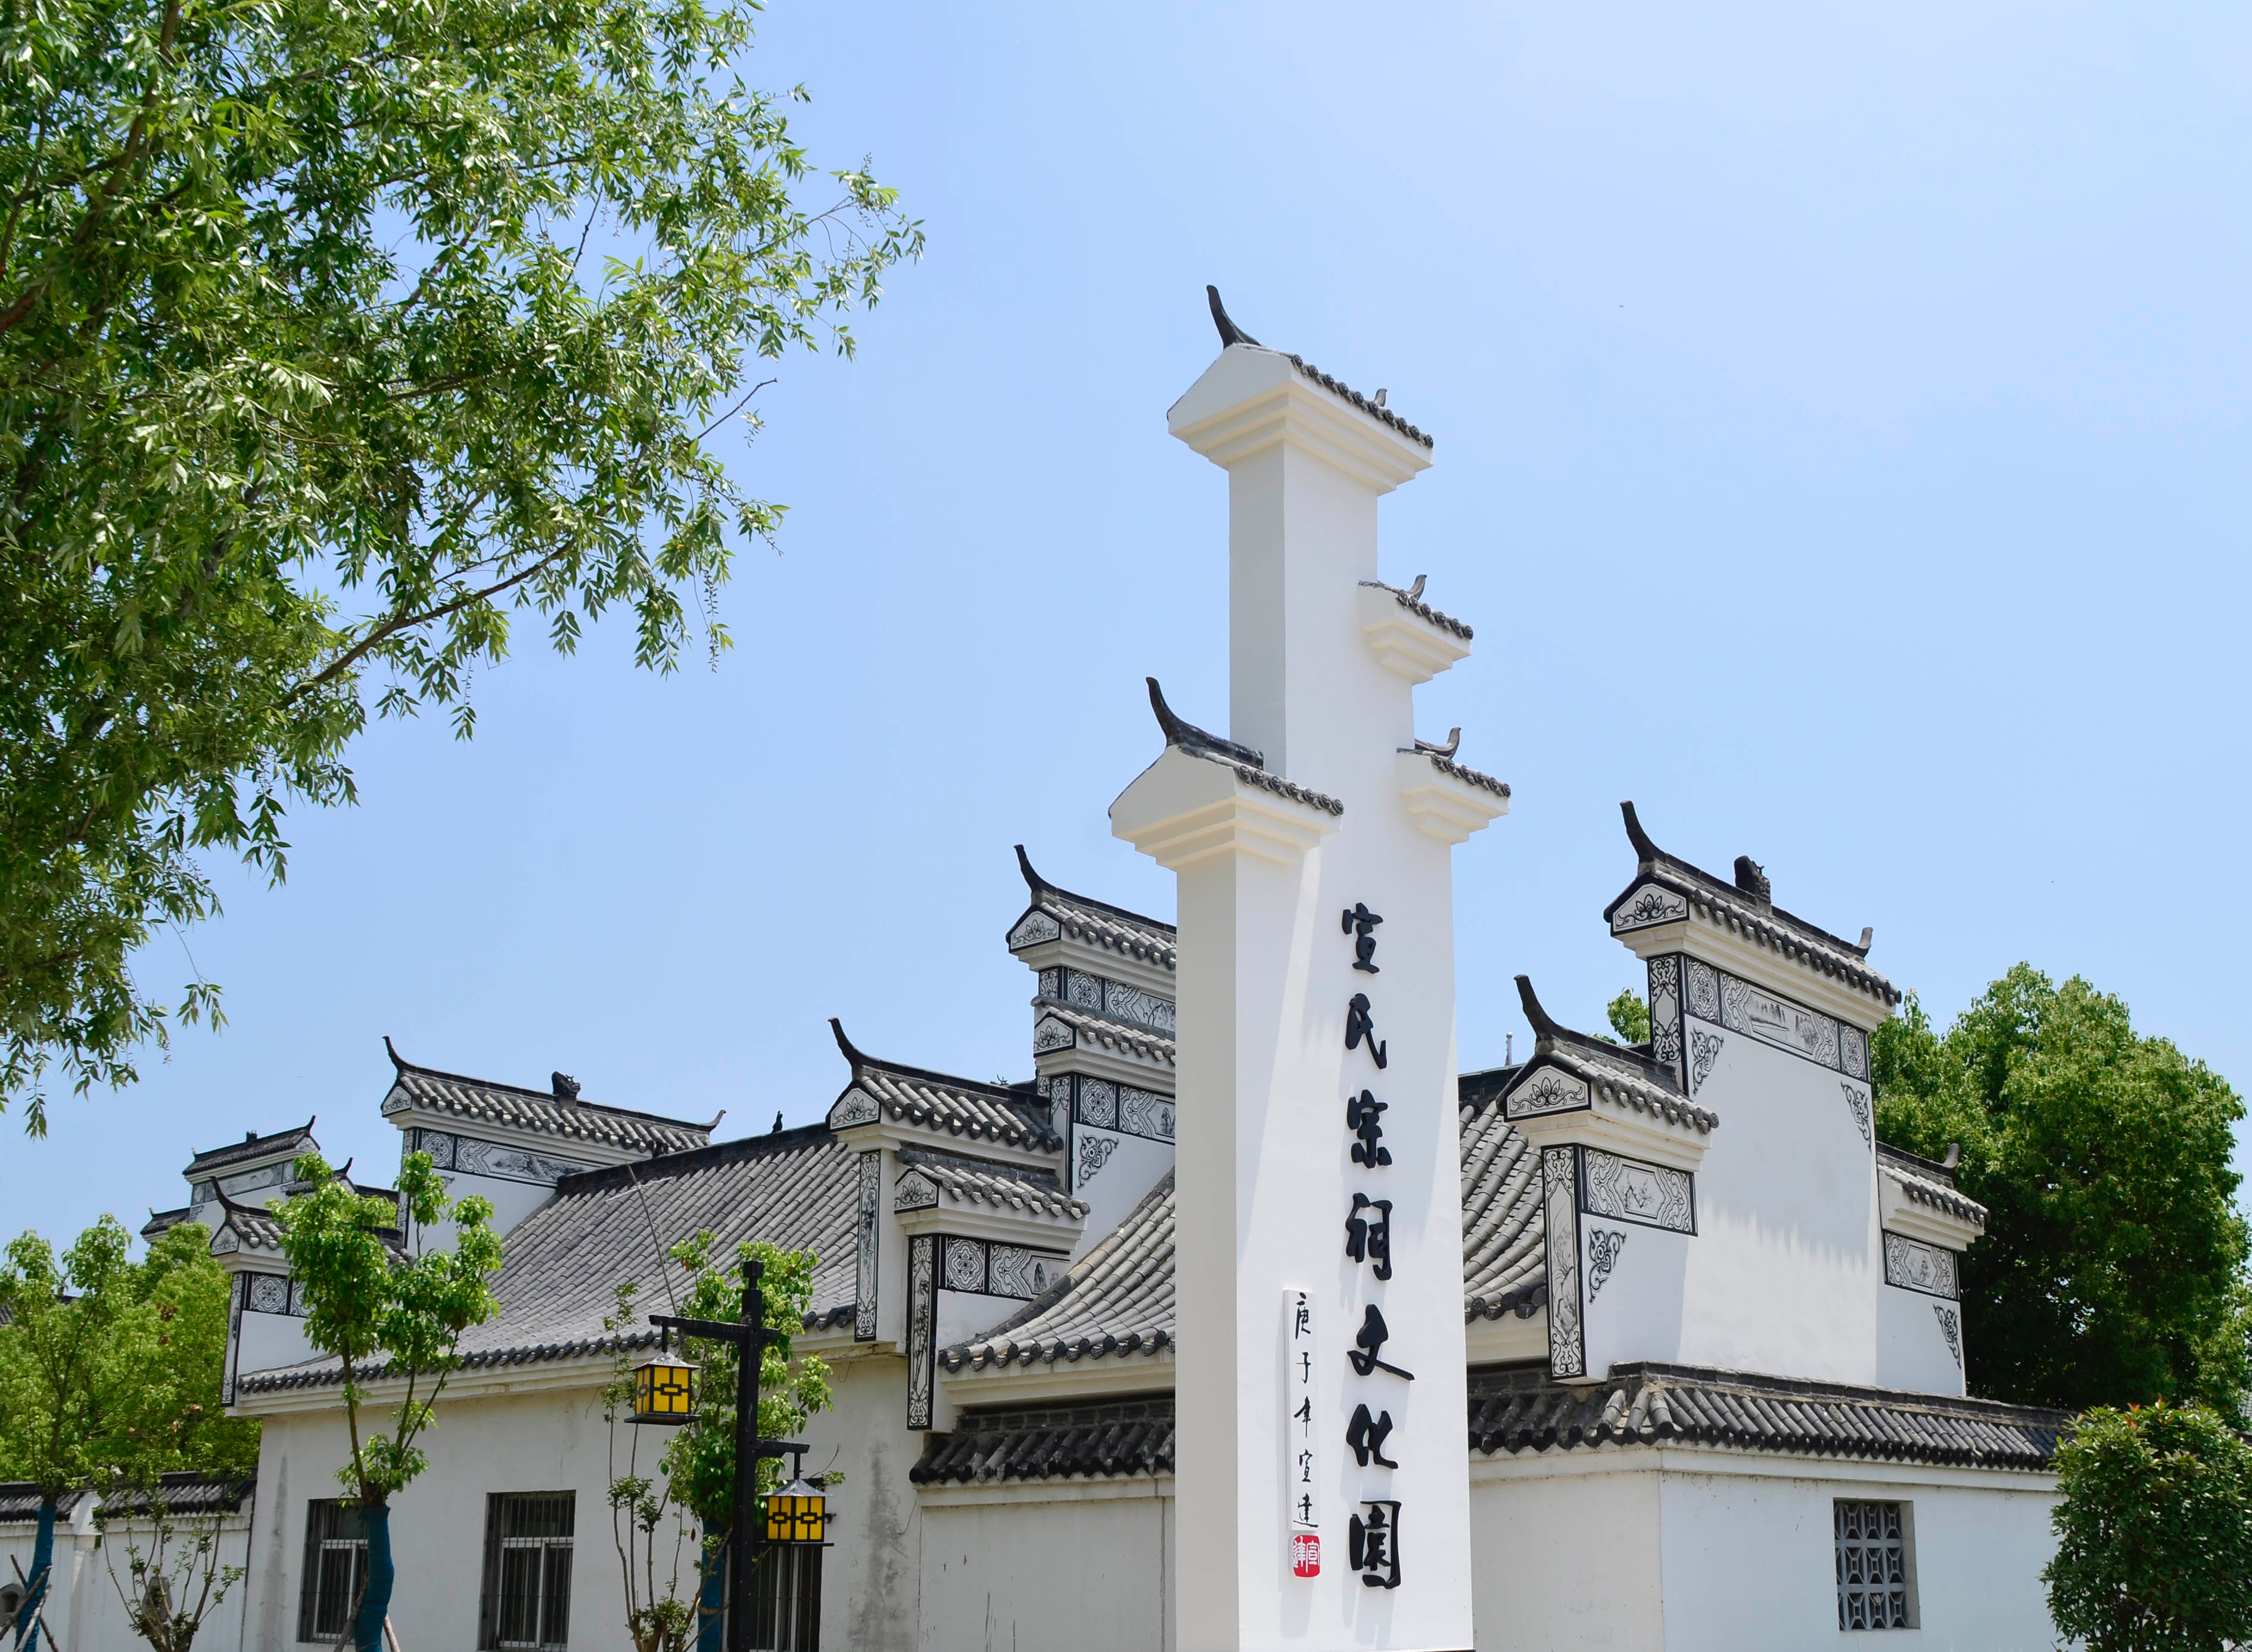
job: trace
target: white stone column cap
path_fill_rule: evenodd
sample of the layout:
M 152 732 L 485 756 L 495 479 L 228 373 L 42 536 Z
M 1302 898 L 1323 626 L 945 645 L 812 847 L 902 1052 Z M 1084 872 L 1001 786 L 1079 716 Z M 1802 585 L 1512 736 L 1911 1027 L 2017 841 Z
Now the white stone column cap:
M 1227 345 L 1194 385 L 1167 411 L 1169 432 L 1224 469 L 1286 442 L 1301 448 L 1380 494 L 1390 491 L 1431 464 L 1429 439 L 1395 429 L 1381 411 L 1365 411 L 1352 392 L 1292 355 L 1247 344 Z
M 1112 803 L 1109 812 L 1114 834 L 1175 871 L 1226 855 L 1242 855 L 1287 866 L 1295 864 L 1338 828 L 1342 804 L 1222 756 L 1193 753 L 1179 746 L 1171 746 Z

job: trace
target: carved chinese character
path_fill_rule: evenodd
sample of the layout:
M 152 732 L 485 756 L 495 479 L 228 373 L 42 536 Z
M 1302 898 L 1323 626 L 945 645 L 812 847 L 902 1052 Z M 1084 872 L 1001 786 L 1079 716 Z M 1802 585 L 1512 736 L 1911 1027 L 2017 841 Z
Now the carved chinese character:
M 1370 1169 L 1392 1163 L 1389 1149 L 1380 1145 L 1384 1134 L 1379 1120 L 1390 1105 L 1377 1101 L 1371 1092 L 1364 1089 L 1357 1097 L 1349 1097 L 1346 1103 L 1346 1119 L 1349 1128 L 1359 1139 L 1351 1150 L 1352 1160 Z
M 1350 1259 L 1372 1264 L 1375 1279 L 1385 1281 L 1393 1277 L 1388 1233 L 1393 1203 L 1388 1200 L 1373 1200 L 1356 1191 L 1352 1196 L 1352 1205 L 1345 1224 L 1347 1240 L 1345 1249 Z
M 1354 1454 L 1359 1466 L 1365 1468 L 1372 1464 L 1385 1468 L 1397 1468 L 1399 1464 L 1383 1454 L 1384 1444 L 1394 1425 L 1387 1411 L 1373 1415 L 1366 1404 L 1358 1405 L 1346 1430 L 1346 1443 Z
M 1372 1501 L 1362 1503 L 1367 1516 L 1356 1514 L 1350 1518 L 1348 1550 L 1351 1565 L 1366 1586 L 1391 1589 L 1401 1584 L 1400 1525 L 1401 1503 L 1396 1501 Z
M 1347 1357 L 1353 1370 L 1360 1376 L 1366 1377 L 1380 1369 L 1408 1380 L 1414 1380 L 1413 1373 L 1380 1358 L 1381 1350 L 1390 1336 L 1387 1326 L 1378 1307 L 1373 1303 L 1367 1305 L 1363 1325 L 1356 1336 L 1357 1349 L 1347 1351 Z
M 1387 1066 L 1387 1045 L 1375 1038 L 1370 1001 L 1366 994 L 1357 992 L 1349 1001 L 1345 1033 L 1345 1047 L 1349 1052 L 1359 1047 L 1363 1038 L 1366 1040 L 1370 1055 L 1380 1070 Z
M 1384 921 L 1381 916 L 1370 912 L 1364 903 L 1356 903 L 1352 908 L 1345 910 L 1342 915 L 1342 933 L 1355 935 L 1356 961 L 1352 968 L 1372 975 L 1380 972 L 1373 961 L 1376 945 L 1373 930 Z

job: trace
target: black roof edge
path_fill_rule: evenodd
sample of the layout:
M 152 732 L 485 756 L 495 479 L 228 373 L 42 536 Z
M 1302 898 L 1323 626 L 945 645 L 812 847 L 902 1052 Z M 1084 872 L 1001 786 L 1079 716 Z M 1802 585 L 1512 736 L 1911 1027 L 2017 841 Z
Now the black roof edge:
M 188 1168 L 191 1171 L 205 1162 L 245 1156 L 269 1144 L 291 1137 L 309 1135 L 318 1118 L 317 1114 L 309 1117 L 305 1124 L 262 1135 L 253 1135 L 244 1141 L 192 1155 Z
M 1559 1045 L 1585 1051 L 1600 1060 L 1630 1063 L 1654 1086 L 1683 1094 L 1679 1078 L 1669 1065 L 1654 1060 L 1636 1047 L 1609 1042 L 1562 1026 L 1547 1015 L 1534 994 L 1529 976 L 1521 974 L 1515 977 L 1525 1013 L 1536 1035 L 1535 1060 L 1542 1052 L 1542 1046 Z M 1518 1069 L 1533 1065 L 1531 1059 Z
M 1655 1361 L 1633 1361 L 1615 1363 L 1609 1371 L 1609 1379 L 1639 1377 L 1697 1381 L 1746 1386 L 1781 1394 L 1801 1393 L 1812 1397 L 1846 1398 L 1938 1411 L 1966 1406 L 1997 1414 L 2039 1417 L 2068 1423 L 2073 1413 L 1966 1395 L 1960 1396 L 1780 1376 Z
M 1091 907 L 1177 936 L 1178 925 L 1067 889 L 1045 878 L 1032 866 L 1023 843 L 1014 845 L 1020 871 L 1036 906 L 1044 894 L 1053 894 L 1077 905 Z
M 565 1175 L 554 1183 L 556 1194 L 596 1190 L 610 1185 L 629 1185 L 640 1181 L 645 1173 L 666 1177 L 690 1172 L 737 1158 L 754 1158 L 798 1149 L 831 1134 L 824 1121 L 780 1131 L 744 1136 L 698 1148 Z
M 1457 1074 L 1457 1098 L 1459 1105 L 1470 1107 L 1476 1112 L 1481 1112 L 1504 1092 L 1526 1064 L 1513 1064 Z
M 1178 717 L 1167 705 L 1157 680 L 1152 676 L 1145 678 L 1152 709 L 1168 745 L 1178 746 L 1190 752 L 1207 752 L 1265 772 L 1264 754 L 1247 746 L 1213 734 Z
M 574 1099 L 565 1103 L 554 1094 L 553 1088 L 541 1089 L 446 1071 L 410 1062 L 399 1056 L 386 1034 L 385 1040 L 386 1050 L 398 1071 L 402 1074 L 408 1072 L 469 1085 L 476 1087 L 506 1092 L 553 1103 L 689 1129 L 712 1130 L 725 1116 L 725 1108 L 709 1123 L 699 1124 L 692 1121 L 600 1102 Z
M 1669 866 L 1732 898 L 1763 906 L 1771 914 L 1857 958 L 1866 960 L 1869 948 L 1860 943 L 1848 941 L 1757 895 L 1731 879 L 1722 878 L 1657 846 L 1639 823 L 1633 802 L 1623 800 L 1620 806 L 1629 839 L 1643 865 L 1655 864 Z M 1633 887 L 1632 883 L 1603 913 L 1606 922 Z
M 1880 1156 L 1901 1161 L 1951 1189 L 1957 1187 L 1955 1170 L 1879 1138 L 1877 1145 Z
M 864 1066 L 967 1090 L 1005 1100 L 1020 1100 L 1025 1098 L 1011 1085 L 977 1080 L 869 1056 L 851 1043 L 837 1017 L 829 1020 L 841 1052 L 856 1071 Z

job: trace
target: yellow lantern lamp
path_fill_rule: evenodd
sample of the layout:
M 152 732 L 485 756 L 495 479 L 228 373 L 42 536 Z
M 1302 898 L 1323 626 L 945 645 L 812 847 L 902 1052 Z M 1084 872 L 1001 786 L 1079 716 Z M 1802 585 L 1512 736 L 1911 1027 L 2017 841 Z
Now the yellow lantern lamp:
M 765 1537 L 769 1544 L 822 1544 L 825 1537 L 825 1499 L 821 1489 L 801 1476 L 766 1498 Z
M 693 1367 L 669 1354 L 669 1336 L 664 1349 L 633 1371 L 631 1422 L 679 1426 L 694 1418 Z

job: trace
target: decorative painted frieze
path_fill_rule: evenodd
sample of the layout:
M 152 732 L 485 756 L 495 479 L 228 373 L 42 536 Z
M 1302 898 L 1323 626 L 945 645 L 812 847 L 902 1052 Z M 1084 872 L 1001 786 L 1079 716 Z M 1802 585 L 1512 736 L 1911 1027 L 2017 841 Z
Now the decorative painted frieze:
M 1955 1301 L 1961 1296 L 1956 1254 L 1946 1249 L 1888 1231 L 1883 1233 L 1886 1283 Z
M 1058 965 L 1039 971 L 1039 990 L 1041 997 L 1150 1029 L 1169 1038 L 1175 1035 L 1177 1018 L 1174 1003 L 1158 995 L 1108 977 Z
M 1170 1143 L 1174 1138 L 1177 1107 L 1173 1098 L 1135 1086 L 1082 1074 L 1058 1075 L 1048 1080 L 1050 1098 L 1072 1102 L 1068 1116 L 1085 1125 Z
M 1580 1291 L 1578 1200 L 1574 1148 L 1559 1145 L 1543 1150 L 1544 1209 L 1548 1271 L 1548 1329 L 1551 1376 L 1561 1378 L 1585 1375 L 1585 1354 Z
M 1681 1071 L 1682 1034 L 1680 976 L 1683 960 L 1679 955 L 1664 955 L 1650 959 L 1647 968 L 1651 1059 L 1672 1065 L 1678 1077 Z
M 1725 1043 L 1722 1035 L 1692 1027 L 1688 1035 L 1690 1049 L 1690 1092 L 1693 1095 L 1704 1082 Z
M 908 1259 L 907 1343 L 907 1427 L 918 1430 L 929 1428 L 932 1419 L 935 1363 L 936 1256 L 938 1235 L 919 1234 L 910 1237 Z
M 1866 1088 L 1850 1081 L 1840 1080 L 1840 1086 L 1845 1102 L 1853 1117 L 1866 1145 L 1873 1145 L 1873 1136 L 1870 1093 Z
M 1582 1179 L 1581 1207 L 1586 1212 L 1688 1234 L 1696 1233 L 1692 1172 L 1646 1163 L 1591 1147 L 1583 1149 L 1581 1169 Z
M 1040 1295 L 1062 1278 L 1069 1264 L 1067 1256 L 1002 1242 L 948 1235 L 943 1237 L 942 1288 L 950 1290 L 1026 1300 Z
M 868 1150 L 857 1156 L 856 1293 L 853 1336 L 858 1343 L 875 1341 L 878 1325 L 879 1213 L 882 1169 L 880 1150 Z
M 1120 1144 L 1119 1137 L 1088 1129 L 1076 1133 L 1077 1152 L 1074 1175 L 1074 1190 L 1083 1189 L 1091 1183 L 1107 1164 Z
M 1508 1096 L 1505 1106 L 1508 1117 L 1514 1119 L 1588 1107 L 1591 1104 L 1588 1085 L 1551 1069 L 1539 1073 Z
M 1688 1013 L 1849 1077 L 1866 1081 L 1869 1076 L 1867 1037 L 1863 1031 L 1694 958 L 1686 959 Z
M 1612 1274 L 1620 1259 L 1629 1236 L 1623 1232 L 1594 1227 L 1588 1232 L 1588 1239 L 1589 1260 L 1588 1296 L 1591 1303 Z
M 1942 1335 L 1950 1354 L 1959 1369 L 1963 1362 L 1960 1322 L 1956 1310 L 1942 1304 L 1935 1304 L 1934 1308 Z
M 430 1155 L 434 1169 L 537 1185 L 551 1186 L 563 1177 L 596 1168 L 590 1163 L 443 1131 L 417 1128 L 412 1135 L 413 1149 Z
M 1656 885 L 1647 885 L 1631 893 L 1612 915 L 1611 932 L 1617 934 L 1687 918 L 1690 906 L 1686 896 Z

